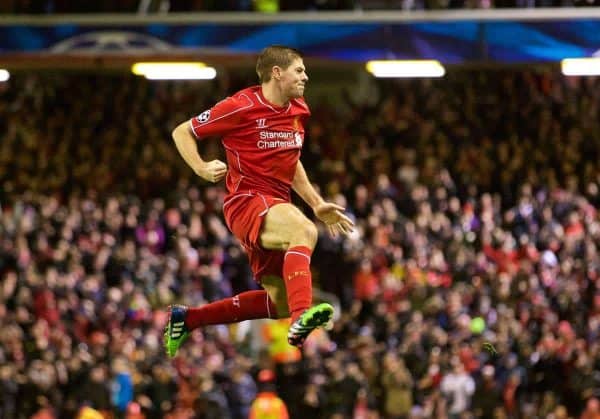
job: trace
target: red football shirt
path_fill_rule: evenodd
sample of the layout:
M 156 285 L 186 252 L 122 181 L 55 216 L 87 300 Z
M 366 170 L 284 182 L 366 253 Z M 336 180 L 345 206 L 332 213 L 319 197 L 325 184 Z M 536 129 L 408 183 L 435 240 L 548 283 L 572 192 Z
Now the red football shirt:
M 311 113 L 303 98 L 291 99 L 286 107 L 278 107 L 269 103 L 264 97 L 260 86 L 254 86 L 240 91 L 218 103 L 213 107 L 190 120 L 192 131 L 198 139 L 216 135 L 221 136 L 226 152 L 228 167 L 226 182 L 227 189 L 231 194 L 243 191 L 255 191 L 289 200 L 291 185 L 304 141 L 304 121 Z

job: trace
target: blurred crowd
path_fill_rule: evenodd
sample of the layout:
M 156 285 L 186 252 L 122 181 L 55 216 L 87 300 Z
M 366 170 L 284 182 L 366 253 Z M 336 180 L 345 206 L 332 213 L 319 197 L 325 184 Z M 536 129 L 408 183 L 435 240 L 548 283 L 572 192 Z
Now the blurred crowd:
M 159 13 L 178 12 L 253 11 L 268 13 L 275 13 L 281 11 L 315 11 L 328 10 L 332 11 L 353 10 L 426 10 L 507 8 L 566 7 L 586 7 L 599 5 L 598 0 L 107 0 L 91 2 L 76 2 L 64 0 L 4 0 L 0 5 L 0 13 L 52 14 L 57 13 Z
M 274 371 L 277 392 L 287 405 L 291 418 L 517 418 L 600 418 L 600 311 L 599 130 L 600 82 L 595 78 L 565 78 L 551 71 L 456 70 L 442 80 L 374 82 L 368 100 L 359 100 L 351 90 L 336 102 L 313 102 L 302 161 L 324 196 L 345 206 L 358 225 L 353 236 L 333 239 L 322 230 L 313 261 L 315 286 L 339 299 L 342 310 L 332 330 L 311 336 L 301 355 L 277 343 L 279 322 L 264 321 L 198 329 L 173 362 L 165 357 L 161 345 L 166 306 L 174 302 L 197 305 L 255 287 L 243 253 L 225 226 L 220 213 L 224 192 L 222 185 L 208 185 L 192 175 L 170 141 L 170 131 L 177 123 L 200 112 L 249 80 L 222 78 L 213 83 L 150 83 L 138 77 L 82 74 L 17 75 L 0 87 L 0 418 L 90 417 L 82 409 L 87 406 L 108 417 L 147 418 L 245 418 L 260 388 L 259 371 Z M 201 143 L 206 156 L 220 156 L 218 140 Z

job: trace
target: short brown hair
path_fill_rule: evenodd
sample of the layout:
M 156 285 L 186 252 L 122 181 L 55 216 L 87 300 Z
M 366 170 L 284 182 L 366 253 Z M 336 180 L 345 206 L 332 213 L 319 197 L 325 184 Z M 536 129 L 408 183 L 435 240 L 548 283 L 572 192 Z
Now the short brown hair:
M 272 45 L 262 50 L 257 60 L 256 70 L 260 83 L 265 83 L 270 81 L 273 66 L 278 66 L 286 70 L 296 58 L 302 58 L 302 53 L 296 49 L 290 47 L 279 45 Z

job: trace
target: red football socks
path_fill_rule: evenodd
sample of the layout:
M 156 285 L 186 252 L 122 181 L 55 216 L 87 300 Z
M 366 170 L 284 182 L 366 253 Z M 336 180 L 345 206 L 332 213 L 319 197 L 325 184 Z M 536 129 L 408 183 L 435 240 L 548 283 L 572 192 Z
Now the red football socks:
M 283 275 L 286 287 L 289 311 L 290 311 L 292 323 L 302 314 L 302 312 L 310 307 L 312 303 L 312 280 L 310 268 L 310 262 L 312 251 L 309 247 L 301 246 L 288 248 L 284 258 L 283 269 Z
M 226 324 L 240 322 L 246 320 L 266 318 L 277 318 L 276 306 L 269 297 L 266 291 L 262 290 L 242 292 L 234 297 L 227 298 L 196 308 L 189 308 L 186 316 L 185 323 L 188 329 L 192 330 L 201 326 L 220 324 Z

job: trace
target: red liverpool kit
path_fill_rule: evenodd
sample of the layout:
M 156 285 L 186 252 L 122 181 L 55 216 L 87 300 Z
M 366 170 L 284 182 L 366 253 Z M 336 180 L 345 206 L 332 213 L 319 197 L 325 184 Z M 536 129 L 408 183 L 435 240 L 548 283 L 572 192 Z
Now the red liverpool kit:
M 260 86 L 254 86 L 240 91 L 218 103 L 213 107 L 190 120 L 192 132 L 199 140 L 209 136 L 221 136 L 223 145 L 226 151 L 228 169 L 226 184 L 229 193 L 225 199 L 223 207 L 225 219 L 229 228 L 240 241 L 248 253 L 255 278 L 258 282 L 263 275 L 282 275 L 283 252 L 269 251 L 261 248 L 258 243 L 263 217 L 271 206 L 284 202 L 290 202 L 290 191 L 304 140 L 304 121 L 311 113 L 303 98 L 291 99 L 287 106 L 279 107 L 270 103 L 264 98 Z

